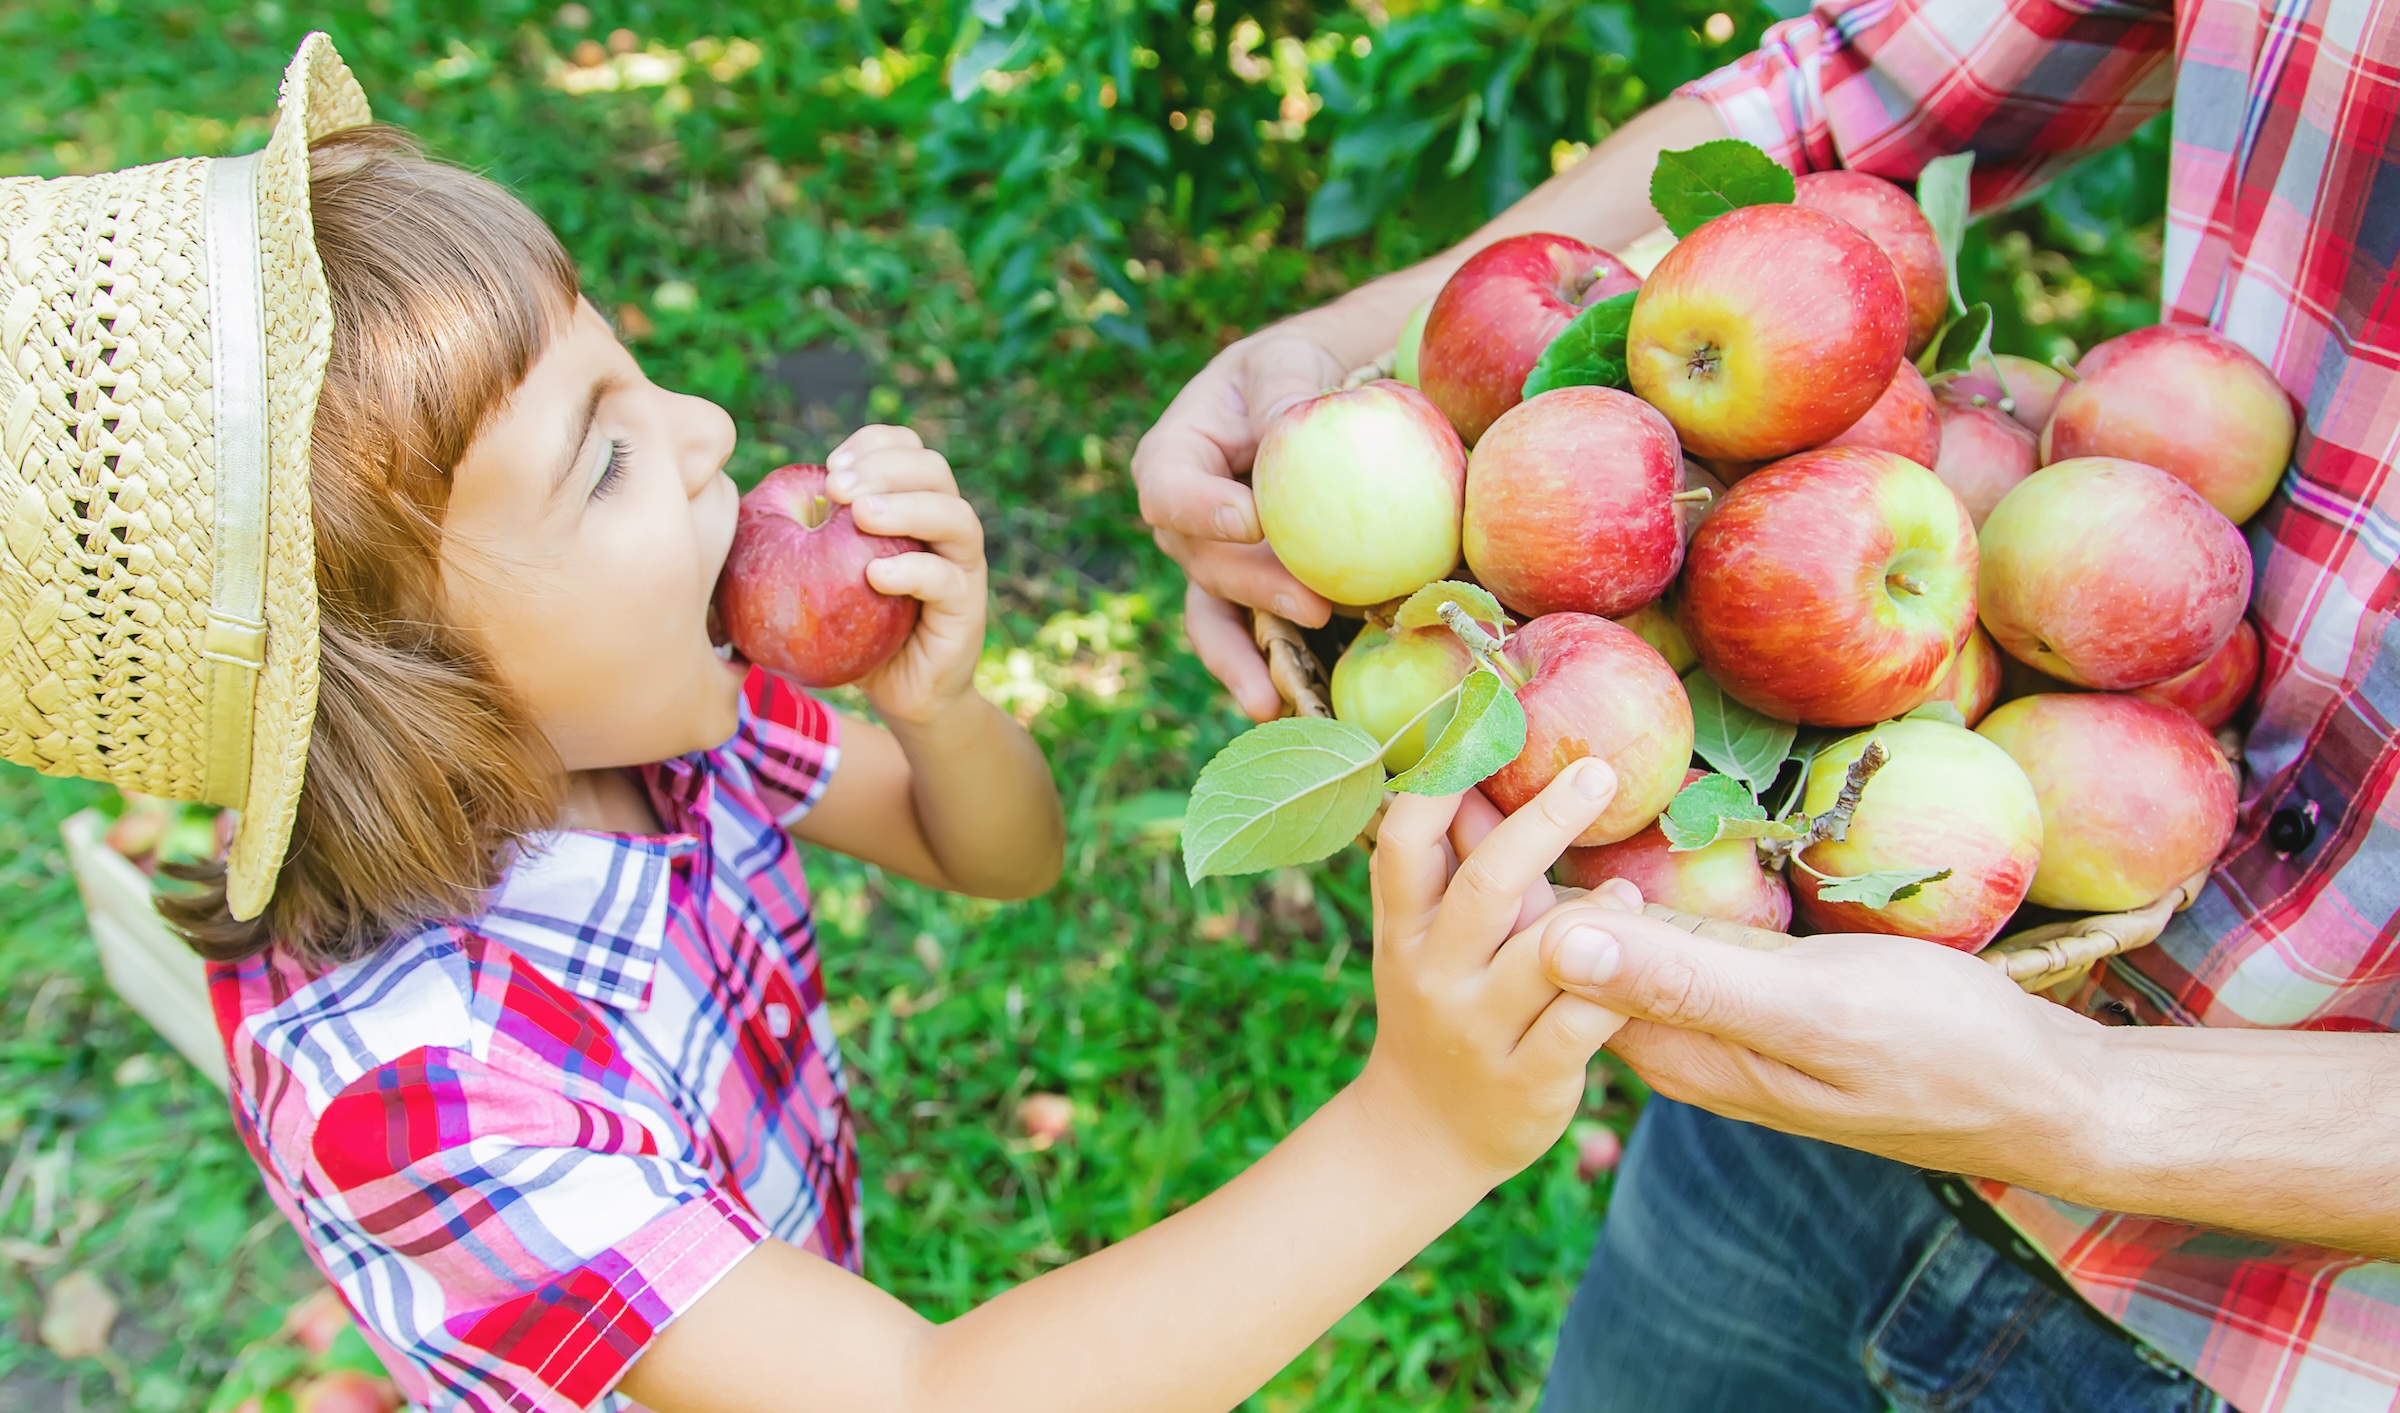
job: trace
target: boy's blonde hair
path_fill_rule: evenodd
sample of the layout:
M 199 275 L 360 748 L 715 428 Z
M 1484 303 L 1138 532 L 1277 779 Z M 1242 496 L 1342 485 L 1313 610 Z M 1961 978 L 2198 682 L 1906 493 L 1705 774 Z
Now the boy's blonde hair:
M 554 755 L 476 645 L 446 620 L 441 593 L 440 544 L 452 473 L 484 421 L 506 402 L 574 307 L 580 290 L 574 266 L 542 220 L 493 182 L 427 157 L 400 129 L 370 125 L 334 133 L 312 145 L 310 196 L 315 242 L 332 296 L 333 342 L 314 424 L 310 469 L 320 621 L 320 688 L 291 847 L 266 911 L 246 922 L 229 913 L 222 863 L 175 870 L 198 887 L 162 898 L 161 909 L 203 957 L 237 961 L 274 943 L 321 965 L 355 959 L 422 921 L 469 914 L 498 879 L 511 841 L 554 823 L 559 772 Z

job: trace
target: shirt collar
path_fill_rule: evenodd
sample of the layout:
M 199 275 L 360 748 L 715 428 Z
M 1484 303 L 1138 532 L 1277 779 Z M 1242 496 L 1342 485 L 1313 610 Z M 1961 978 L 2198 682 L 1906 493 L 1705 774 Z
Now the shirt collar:
M 616 1009 L 646 1009 L 664 942 L 674 861 L 697 852 L 701 841 L 690 835 L 645 836 L 562 831 L 528 838 L 474 926 L 476 930 L 504 944 L 554 982 L 579 995 Z

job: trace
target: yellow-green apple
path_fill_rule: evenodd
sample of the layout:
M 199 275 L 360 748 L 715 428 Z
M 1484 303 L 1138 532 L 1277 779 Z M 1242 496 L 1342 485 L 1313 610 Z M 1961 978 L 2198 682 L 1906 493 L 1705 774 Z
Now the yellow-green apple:
M 1691 851 L 1674 852 L 1655 821 L 1630 838 L 1611 844 L 1567 849 L 1552 872 L 1559 884 L 1592 889 L 1614 877 L 1633 882 L 1646 900 L 1691 914 L 1780 931 L 1788 929 L 1792 912 L 1791 894 L 1781 874 L 1761 866 L 1755 841 L 1731 838 Z M 1699 779 L 1706 772 L 1688 769 L 1683 784 Z
M 1892 452 L 1933 469 L 1942 448 L 1942 433 L 1934 397 L 1924 378 L 1911 363 L 1900 362 L 1885 390 L 1864 416 L 1827 442 L 1825 446 L 1859 446 Z
M 2246 616 L 2219 650 L 2199 666 L 2170 679 L 2138 690 L 2136 696 L 2187 711 L 2211 731 L 2229 721 L 2247 700 L 2256 682 L 2261 667 L 2262 649 L 2258 633 Z
M 1801 175 L 1795 182 L 1795 202 L 1851 223 L 1870 237 L 1892 262 L 1904 293 L 1908 320 L 1907 352 L 1913 355 L 1929 343 L 1949 312 L 1948 268 L 1935 231 L 1914 197 L 1894 183 L 1869 174 L 1846 170 L 1832 170 Z
M 1512 813 L 1537 795 L 1568 763 L 1591 755 L 1605 758 L 1617 774 L 1617 793 L 1603 814 L 1573 842 L 1586 847 L 1630 838 L 1657 818 L 1679 790 L 1690 760 L 1695 735 L 1689 700 L 1679 677 L 1656 651 L 1630 631 L 1600 617 L 1563 612 L 1533 619 L 1508 638 L 1502 657 L 1527 720 L 1527 742 L 1518 756 L 1481 784 L 1484 794 L 1505 813 Z
M 2044 464 L 2084 457 L 2117 457 L 2153 465 L 2185 481 L 2237 525 L 2252 516 L 2272 493 L 2290 460 L 2296 430 L 2291 400 L 2269 369 L 2242 346 L 2211 330 L 2186 325 L 2160 325 L 2137 330 L 2097 345 L 2077 364 L 2075 383 L 2060 393 L 2041 437 Z
M 1978 530 L 2003 496 L 2038 469 L 2037 437 L 1996 407 L 1945 401 L 1939 405 L 1940 452 L 1932 465 L 1937 475 L 1957 494 Z
M 880 594 L 868 582 L 865 569 L 873 559 L 926 550 L 921 540 L 865 534 L 857 528 L 849 507 L 832 501 L 825 493 L 826 468 L 814 465 L 788 465 L 771 472 L 740 499 L 733 541 L 716 590 L 710 627 L 712 640 L 806 688 L 839 686 L 862 678 L 898 650 L 916 625 L 920 605 L 916 598 Z
M 1471 656 L 1455 634 L 1445 627 L 1387 630 L 1370 623 L 1355 637 L 1336 663 L 1330 679 L 1331 704 L 1336 718 L 1360 727 L 1387 747 L 1383 759 L 1387 769 L 1396 773 L 1413 767 L 1450 721 L 1453 706 L 1446 703 L 1426 709 L 1459 683 L 1473 664 Z
M 1641 280 L 1611 254 L 1566 235 L 1529 232 L 1502 239 L 1470 256 L 1436 294 L 1424 326 L 1416 360 L 1420 384 L 1470 446 L 1497 417 L 1521 400 L 1524 382 L 1547 345 L 1583 308 L 1639 287 Z
M 1763 467 L 1734 486 L 1696 530 L 1687 554 L 1676 610 L 1701 665 L 1730 696 L 1769 717 L 1813 725 L 1856 727 L 1900 715 L 1926 701 L 1975 623 L 1976 539 L 1964 507 L 1932 471 L 1893 453 L 1859 448 L 1815 450 Z
M 1947 702 L 1958 710 L 1965 725 L 1972 727 L 1992 708 L 2000 693 L 2004 672 L 2004 657 L 1986 631 L 1978 625 L 1955 654 L 1928 702 Z
M 1528 618 L 1565 610 L 1612 617 L 1657 599 L 1671 584 L 1683 558 L 1683 540 L 1675 495 L 1682 490 L 1683 459 L 1672 428 L 1658 411 L 1626 392 L 1593 385 L 1548 390 L 1504 412 L 1485 432 L 1468 459 L 1462 539 L 1465 561 L 1477 580 L 1513 611 Z
M 1892 721 L 1824 747 L 1813 759 L 1803 806 L 1812 817 L 1833 807 L 1848 768 L 1872 741 L 1880 741 L 1888 760 L 1866 783 L 1844 839 L 1819 842 L 1802 851 L 1790 872 L 1797 915 L 1820 931 L 1859 931 L 1909 935 L 1974 953 L 1991 941 L 2025 898 L 2045 850 L 2044 819 L 2033 783 L 2005 751 L 1968 729 L 1925 718 Z M 1878 907 L 1827 900 L 1817 873 L 1845 877 L 1887 870 L 1951 869 L 1951 877 L 1923 884 L 1915 894 Z
M 1431 300 L 1418 303 L 1403 324 L 1393 356 L 1392 377 L 1398 381 L 1421 387 L 1419 356 L 1423 332 L 1431 307 Z
M 1631 389 L 1664 412 L 1687 450 L 1705 458 L 1738 462 L 1777 458 L 1825 442 L 1864 416 L 1883 392 L 1904 355 L 1908 315 L 1892 261 L 1854 225 L 1804 206 L 1777 204 L 1737 208 L 1707 222 L 1669 250 L 1637 293 L 1627 337 Z
M 2187 712 L 2122 693 L 2035 695 L 2002 705 L 1977 728 L 2023 768 L 2040 802 L 2044 834 L 2042 861 L 2028 896 L 2037 905 L 2073 911 L 2114 911 L 2145 906 L 2217 860 L 2234 828 L 2237 790 L 2235 776 L 2207 728 Z
M 1384 378 L 1352 390 L 1329 392 L 1288 407 L 1268 424 L 1253 460 L 1253 489 L 1264 538 L 1295 579 L 1338 605 L 1368 606 L 1406 595 L 1449 573 L 1457 563 L 1466 453 L 1450 425 L 1424 394 L 1402 383 Z
M 1943 380 L 1935 389 L 1937 398 L 1960 405 L 1993 407 L 2003 412 L 2038 436 L 2047 422 L 2067 377 L 2056 369 L 2017 355 L 2000 354 Z
M 2080 686 L 2109 690 L 2138 688 L 2176 676 L 2205 662 L 2235 630 L 2251 591 L 2251 557 L 2239 529 L 2186 484 L 2156 467 L 2113 458 L 2088 457 L 2048 465 L 2007 493 L 1982 526 L 1978 600 L 1983 622 L 2004 651 L 2049 675 Z
M 1633 632 L 1660 654 L 1678 675 L 1688 672 L 1697 662 L 1688 637 L 1662 601 L 1645 605 L 1627 614 L 1618 615 L 1613 621 Z

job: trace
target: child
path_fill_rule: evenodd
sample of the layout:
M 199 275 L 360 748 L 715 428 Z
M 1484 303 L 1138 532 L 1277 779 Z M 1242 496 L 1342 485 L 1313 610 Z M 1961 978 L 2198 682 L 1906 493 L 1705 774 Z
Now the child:
M 1362 1075 L 1228 1188 L 1127 1241 L 935 1327 L 861 1279 L 857 1163 L 794 836 L 943 888 L 1008 899 L 1042 891 L 1061 866 L 1060 809 L 1039 751 L 971 688 L 986 602 L 981 531 L 943 459 L 903 428 L 866 428 L 832 453 L 830 489 L 870 532 L 921 538 L 931 549 L 875 563 L 872 586 L 923 601 L 919 628 L 863 685 L 885 726 L 846 721 L 730 653 L 708 607 L 733 528 L 732 423 L 718 407 L 652 386 L 587 302 L 551 233 L 507 195 L 379 128 L 321 35 L 295 59 L 274 138 L 259 158 L 0 187 L 2 408 L 32 409 L 6 442 L 8 647 L 0 740 L 13 758 L 242 807 L 233 851 L 166 906 L 206 956 L 244 1133 L 274 1197 L 416 1403 L 449 1409 L 1204 1410 L 1236 1404 L 1484 1194 L 1555 1141 L 1616 1018 L 1547 984 L 1538 957 L 1591 912 L 1551 907 L 1540 875 L 1614 790 L 1605 764 L 1585 761 L 1511 820 L 1416 796 L 1393 803 L 1374 865 L 1378 1038 Z

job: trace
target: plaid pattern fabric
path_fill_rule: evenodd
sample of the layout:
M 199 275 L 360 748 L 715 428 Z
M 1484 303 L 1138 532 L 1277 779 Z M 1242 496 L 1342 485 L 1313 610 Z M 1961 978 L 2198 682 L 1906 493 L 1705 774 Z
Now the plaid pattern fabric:
M 666 835 L 561 832 L 528 846 L 477 918 L 399 936 L 368 960 L 318 972 L 279 952 L 211 969 L 210 988 L 234 1078 L 233 1109 L 272 1195 L 417 1406 L 471 1410 L 630 1409 L 611 1388 L 651 1339 L 759 1241 L 776 1236 L 856 1271 L 862 1237 L 854 1140 L 797 849 L 782 829 L 819 798 L 838 758 L 833 717 L 820 703 L 754 671 L 734 739 L 719 748 L 640 771 Z
M 1684 90 L 1712 103 L 1732 130 L 1802 171 L 1845 165 L 1907 181 L 1930 156 L 1973 149 L 1980 206 L 2026 194 L 2083 153 L 2119 138 L 2173 100 L 2174 124 L 2162 300 L 2169 321 L 2215 325 L 2264 360 L 2302 413 L 2294 462 L 2277 494 L 2248 528 L 2257 568 L 2253 607 L 2266 647 L 2256 720 L 2247 737 L 2242 820 L 2208 890 L 2155 945 L 2104 964 L 2077 1000 L 2088 1012 L 2155 1023 L 2391 1032 L 2400 1021 L 2400 749 L 2400 655 L 2390 651 L 2400 535 L 2400 281 L 2400 0 L 2064 0 L 1832 0 L 1770 30 L 1762 49 Z M 2249 1412 L 2400 1409 L 2400 1265 L 2096 1211 L 1994 1186 L 1988 1194 L 2105 1311 Z

